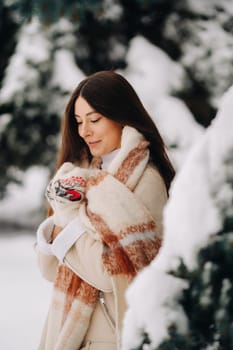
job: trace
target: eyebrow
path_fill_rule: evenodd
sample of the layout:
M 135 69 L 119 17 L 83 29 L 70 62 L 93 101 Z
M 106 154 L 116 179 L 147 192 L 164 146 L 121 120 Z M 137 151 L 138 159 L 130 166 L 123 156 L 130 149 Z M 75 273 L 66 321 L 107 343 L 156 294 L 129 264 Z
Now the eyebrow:
M 93 111 L 91 111 L 85 114 L 85 116 L 88 116 L 92 114 L 97 113 L 94 109 Z M 77 114 L 74 114 L 75 117 L 83 118 Z

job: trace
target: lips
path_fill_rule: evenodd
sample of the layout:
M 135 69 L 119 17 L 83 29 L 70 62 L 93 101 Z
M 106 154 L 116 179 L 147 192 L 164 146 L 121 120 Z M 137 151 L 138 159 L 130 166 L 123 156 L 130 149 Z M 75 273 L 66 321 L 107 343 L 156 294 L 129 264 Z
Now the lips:
M 101 142 L 100 140 L 98 141 L 96 141 L 88 142 L 88 146 L 91 147 L 93 147 Z

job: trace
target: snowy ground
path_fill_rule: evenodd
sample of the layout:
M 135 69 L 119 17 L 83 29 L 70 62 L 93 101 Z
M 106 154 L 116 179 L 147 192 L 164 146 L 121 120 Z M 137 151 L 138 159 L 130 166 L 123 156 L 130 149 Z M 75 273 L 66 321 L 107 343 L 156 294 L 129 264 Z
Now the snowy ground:
M 37 267 L 36 257 L 33 249 L 33 245 L 35 241 L 35 235 L 24 232 L 14 232 L 10 231 L 0 235 L 0 276 L 1 280 L 0 305 L 1 314 L 0 319 L 0 349 L 9 350 L 21 349 L 26 350 L 31 350 L 36 349 L 47 310 L 50 297 L 50 284 L 45 281 L 41 276 Z

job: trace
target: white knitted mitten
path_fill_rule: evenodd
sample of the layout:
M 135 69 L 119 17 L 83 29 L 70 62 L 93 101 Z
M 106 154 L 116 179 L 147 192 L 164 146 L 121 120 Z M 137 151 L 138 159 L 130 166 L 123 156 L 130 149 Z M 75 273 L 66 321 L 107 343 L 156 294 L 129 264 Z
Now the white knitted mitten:
M 49 183 L 46 190 L 46 197 L 53 210 L 54 214 L 54 224 L 61 227 L 65 227 L 68 223 L 78 215 L 78 210 L 81 204 L 85 197 L 85 193 L 86 181 L 88 173 L 88 169 L 84 169 L 76 166 L 69 162 L 65 162 L 58 170 L 53 179 Z

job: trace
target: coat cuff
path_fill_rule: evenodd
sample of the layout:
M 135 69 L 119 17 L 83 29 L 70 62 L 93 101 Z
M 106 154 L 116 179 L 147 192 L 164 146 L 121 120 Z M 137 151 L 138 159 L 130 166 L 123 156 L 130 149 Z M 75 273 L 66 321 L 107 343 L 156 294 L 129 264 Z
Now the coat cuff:
M 71 221 L 56 237 L 51 245 L 52 254 L 56 256 L 58 260 L 63 262 L 64 258 L 68 251 L 71 247 L 82 235 L 85 231 L 85 228 L 81 223 L 78 217 L 77 217 Z
M 40 252 L 46 255 L 54 255 L 51 248 L 51 244 L 49 242 L 51 239 L 51 237 L 54 225 L 53 217 L 51 216 L 47 218 L 39 225 L 39 226 L 37 230 L 37 245 Z

